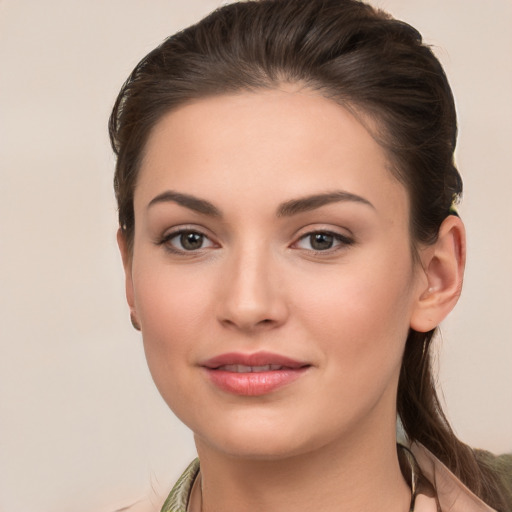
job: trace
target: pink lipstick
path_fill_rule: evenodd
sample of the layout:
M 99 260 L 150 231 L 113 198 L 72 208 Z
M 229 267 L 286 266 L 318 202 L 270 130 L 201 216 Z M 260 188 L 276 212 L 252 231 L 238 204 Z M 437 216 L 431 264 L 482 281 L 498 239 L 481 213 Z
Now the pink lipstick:
M 253 354 L 233 353 L 227 353 L 211 358 L 201 364 L 213 384 L 222 390 L 232 394 L 248 396 L 258 396 L 270 393 L 296 380 L 306 372 L 310 365 L 281 355 L 268 352 L 258 352 Z

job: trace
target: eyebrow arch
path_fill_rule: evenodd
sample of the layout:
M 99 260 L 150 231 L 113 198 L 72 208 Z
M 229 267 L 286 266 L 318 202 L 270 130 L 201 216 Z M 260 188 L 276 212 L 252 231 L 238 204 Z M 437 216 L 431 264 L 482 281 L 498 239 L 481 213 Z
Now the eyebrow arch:
M 188 194 L 179 193 L 171 190 L 168 190 L 158 195 L 151 200 L 148 205 L 148 209 L 156 204 L 161 203 L 172 202 L 197 212 L 204 215 L 215 217 L 222 217 L 220 210 L 208 201 L 196 197 Z
M 288 201 L 280 205 L 277 211 L 277 217 L 286 217 L 291 216 L 318 208 L 322 206 L 336 202 L 347 202 L 345 201 L 360 203 L 375 209 L 375 206 L 366 199 L 360 196 L 344 191 L 336 191 L 326 193 L 313 195 Z

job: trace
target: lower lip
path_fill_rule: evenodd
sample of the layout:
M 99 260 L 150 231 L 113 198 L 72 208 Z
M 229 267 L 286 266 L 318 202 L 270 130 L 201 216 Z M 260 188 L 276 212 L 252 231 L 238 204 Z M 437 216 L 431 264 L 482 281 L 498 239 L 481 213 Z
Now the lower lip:
M 308 367 L 293 369 L 285 369 L 270 371 L 259 372 L 241 373 L 205 368 L 212 383 L 223 391 L 236 395 L 251 396 L 259 396 L 271 393 L 291 383 L 299 378 L 307 371 Z

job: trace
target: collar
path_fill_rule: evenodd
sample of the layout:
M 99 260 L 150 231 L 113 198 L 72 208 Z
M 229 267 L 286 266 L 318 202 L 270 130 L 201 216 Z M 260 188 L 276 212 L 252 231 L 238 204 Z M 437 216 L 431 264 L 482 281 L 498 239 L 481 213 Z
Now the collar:
M 412 443 L 409 448 L 415 459 L 422 474 L 432 485 L 435 490 L 440 509 L 444 512 L 497 512 L 486 504 L 470 490 L 436 457 L 422 445 L 418 443 Z M 427 503 L 427 497 L 423 498 L 419 493 L 417 499 L 415 512 L 424 512 L 420 507 L 421 502 Z M 425 508 L 425 512 L 430 512 L 430 508 Z M 431 502 L 433 498 L 429 498 Z M 438 509 L 434 508 L 434 512 Z

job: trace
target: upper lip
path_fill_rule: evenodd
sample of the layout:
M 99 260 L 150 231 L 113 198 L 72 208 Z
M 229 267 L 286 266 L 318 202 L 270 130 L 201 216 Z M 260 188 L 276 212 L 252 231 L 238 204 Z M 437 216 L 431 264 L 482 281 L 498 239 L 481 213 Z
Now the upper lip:
M 309 365 L 308 363 L 290 358 L 282 355 L 264 351 L 249 354 L 233 352 L 218 355 L 202 362 L 201 366 L 211 369 L 215 369 L 227 365 L 240 365 L 252 367 L 259 367 L 269 365 L 277 365 L 288 368 L 295 369 L 304 367 Z

